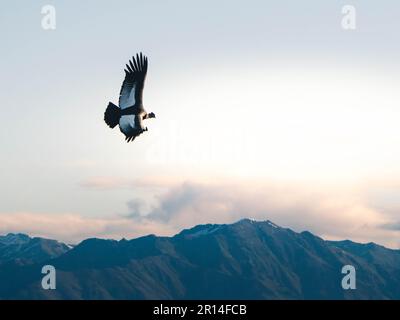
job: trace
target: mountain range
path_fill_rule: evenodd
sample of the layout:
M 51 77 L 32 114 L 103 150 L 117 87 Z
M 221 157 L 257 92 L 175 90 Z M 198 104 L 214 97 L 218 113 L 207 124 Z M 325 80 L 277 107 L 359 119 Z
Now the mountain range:
M 21 234 L 10 234 L 0 237 L 0 299 L 194 299 L 400 299 L 400 250 L 392 250 L 373 243 L 363 244 L 350 241 L 327 241 L 306 231 L 299 233 L 276 225 L 269 221 L 256 221 L 244 219 L 232 224 L 213 224 L 199 225 L 183 231 L 172 237 L 161 237 L 150 235 L 130 240 L 87 239 L 75 246 L 70 246 L 54 240 L 34 238 Z M 56 290 L 44 290 L 40 284 L 43 276 L 41 272 L 43 265 L 53 265 L 56 270 Z M 345 275 L 340 272 L 345 265 L 353 265 L 356 271 L 356 290 L 343 290 L 341 281 Z

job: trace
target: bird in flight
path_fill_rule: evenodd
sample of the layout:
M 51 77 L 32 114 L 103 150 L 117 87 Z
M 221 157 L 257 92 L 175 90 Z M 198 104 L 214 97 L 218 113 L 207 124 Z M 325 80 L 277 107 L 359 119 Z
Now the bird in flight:
M 111 129 L 119 125 L 120 130 L 125 136 L 125 140 L 129 142 L 133 141 L 139 135 L 148 130 L 143 124 L 143 120 L 156 117 L 153 112 L 147 113 L 144 108 L 142 99 L 145 79 L 147 74 L 148 62 L 147 57 L 140 53 L 133 57 L 126 66 L 125 73 L 125 78 L 122 85 L 119 98 L 119 106 L 117 106 L 111 102 L 109 102 L 104 115 L 104 120 Z

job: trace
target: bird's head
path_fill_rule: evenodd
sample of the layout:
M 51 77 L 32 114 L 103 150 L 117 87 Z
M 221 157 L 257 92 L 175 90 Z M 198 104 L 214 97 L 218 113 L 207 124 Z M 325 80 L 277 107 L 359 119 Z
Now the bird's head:
M 151 111 L 148 115 L 149 118 L 156 118 L 155 114 L 152 112 Z

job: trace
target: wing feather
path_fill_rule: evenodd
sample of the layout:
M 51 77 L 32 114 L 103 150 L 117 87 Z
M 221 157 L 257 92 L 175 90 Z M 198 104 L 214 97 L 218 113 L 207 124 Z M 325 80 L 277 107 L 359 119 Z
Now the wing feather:
M 144 84 L 147 72 L 147 68 L 148 64 L 147 59 L 141 52 L 140 55 L 136 53 L 136 60 L 134 56 L 126 65 L 125 74 L 125 78 L 122 85 L 120 93 L 119 102 L 119 108 L 124 109 L 137 105 L 142 105 L 142 101 Z

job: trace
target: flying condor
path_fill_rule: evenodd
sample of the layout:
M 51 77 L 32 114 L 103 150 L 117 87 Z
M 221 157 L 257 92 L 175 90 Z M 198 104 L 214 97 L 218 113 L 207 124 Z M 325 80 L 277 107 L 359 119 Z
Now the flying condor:
M 125 73 L 125 78 L 122 85 L 119 98 L 119 106 L 117 106 L 111 102 L 109 102 L 104 115 L 104 120 L 111 129 L 119 125 L 120 130 L 125 136 L 125 140 L 129 142 L 133 141 L 139 135 L 148 130 L 143 124 L 143 120 L 150 118 L 155 118 L 155 114 L 153 112 L 147 113 L 144 108 L 142 99 L 143 95 L 144 84 L 148 67 L 148 58 L 141 53 L 133 57 L 126 66 Z

